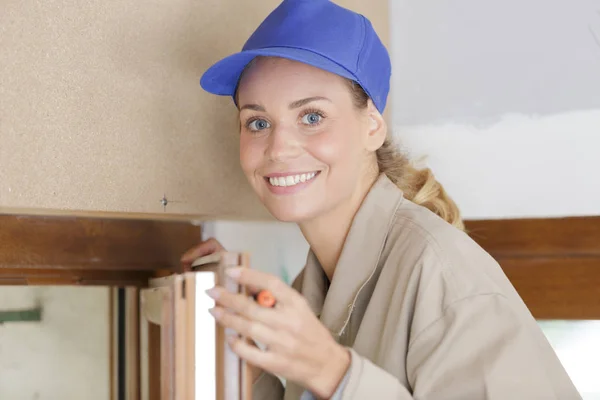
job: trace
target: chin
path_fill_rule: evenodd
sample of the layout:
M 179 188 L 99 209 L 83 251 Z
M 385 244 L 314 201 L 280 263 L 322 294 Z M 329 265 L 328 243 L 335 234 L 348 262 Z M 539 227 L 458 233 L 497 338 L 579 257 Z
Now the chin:
M 313 219 L 319 215 L 319 211 L 305 204 L 299 207 L 297 204 L 266 204 L 267 209 L 273 217 L 282 222 L 300 223 L 309 220 Z

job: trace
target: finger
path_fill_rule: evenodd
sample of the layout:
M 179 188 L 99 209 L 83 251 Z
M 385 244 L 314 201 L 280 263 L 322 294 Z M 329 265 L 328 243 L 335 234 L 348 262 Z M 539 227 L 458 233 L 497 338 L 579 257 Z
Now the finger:
M 253 296 L 264 290 L 259 287 L 252 285 L 244 285 L 244 286 L 246 289 L 247 294 Z
M 274 329 L 279 329 L 283 327 L 286 320 L 275 309 L 263 307 L 257 304 L 253 299 L 242 294 L 234 293 L 230 292 L 220 286 L 216 286 L 205 292 L 220 306 L 228 309 L 248 319 L 262 323 Z
M 245 286 L 251 287 L 255 289 L 265 289 L 271 292 L 277 302 L 283 304 L 292 305 L 297 304 L 298 300 L 302 298 L 300 294 L 294 289 L 287 285 L 276 276 L 265 272 L 250 268 L 238 267 L 227 268 L 226 272 L 232 279 Z
M 216 252 L 224 250 L 224 247 L 214 238 L 210 238 L 200 243 L 194 247 L 185 252 L 182 256 L 180 261 L 185 264 L 192 263 L 196 258 L 212 254 Z
M 289 363 L 284 356 L 279 353 L 270 351 L 263 351 L 260 349 L 250 345 L 244 341 L 245 340 L 234 336 L 229 336 L 227 340 L 231 349 L 240 357 L 249 363 L 257 367 L 274 374 L 278 374 L 285 369 L 283 368 Z
M 253 321 L 231 312 L 221 307 L 217 306 L 209 310 L 217 322 L 221 324 L 223 327 L 231 329 L 237 333 L 247 338 L 250 338 L 269 346 L 272 346 L 281 340 L 281 335 L 275 330 L 259 322 Z M 249 344 L 252 345 L 258 347 L 254 344 Z
M 245 292 L 247 295 L 255 298 L 255 297 L 264 292 L 268 292 L 270 294 L 266 289 L 262 289 L 259 287 L 258 287 L 251 285 L 241 285 L 246 289 Z

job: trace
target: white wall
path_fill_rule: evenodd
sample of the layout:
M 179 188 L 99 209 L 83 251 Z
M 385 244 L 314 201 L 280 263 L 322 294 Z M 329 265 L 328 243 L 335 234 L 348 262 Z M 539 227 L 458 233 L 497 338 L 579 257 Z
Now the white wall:
M 600 215 L 600 55 L 600 4 L 599 0 L 551 1 L 542 0 L 487 2 L 472 0 L 433 3 L 403 0 L 391 0 L 393 83 L 392 128 L 401 141 L 404 149 L 415 158 L 428 157 L 427 162 L 458 203 L 467 218 L 537 217 L 575 215 Z
M 39 302 L 43 308 L 42 322 L 7 323 L 0 326 L 0 399 L 5 400 L 109 400 L 109 292 L 107 288 L 54 286 L 38 287 L 21 287 L 1 286 L 0 291 L 0 310 L 18 310 L 36 306 Z
M 296 224 L 273 222 L 259 222 L 215 221 L 203 223 L 203 238 L 216 237 L 227 250 L 250 252 L 251 267 L 277 275 L 289 284 L 304 266 L 309 247 Z

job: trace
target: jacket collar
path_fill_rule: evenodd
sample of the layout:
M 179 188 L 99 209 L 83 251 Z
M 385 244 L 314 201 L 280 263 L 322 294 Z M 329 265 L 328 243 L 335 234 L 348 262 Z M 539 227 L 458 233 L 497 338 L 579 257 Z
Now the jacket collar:
M 361 290 L 373 275 L 376 269 L 391 225 L 394 219 L 394 215 L 403 198 L 401 190 L 387 178 L 386 174 L 381 174 L 369 191 L 354 218 L 345 242 L 330 285 L 326 276 L 314 253 L 310 249 L 302 279 L 302 293 L 315 313 L 337 339 L 341 336 L 349 321 L 356 300 Z

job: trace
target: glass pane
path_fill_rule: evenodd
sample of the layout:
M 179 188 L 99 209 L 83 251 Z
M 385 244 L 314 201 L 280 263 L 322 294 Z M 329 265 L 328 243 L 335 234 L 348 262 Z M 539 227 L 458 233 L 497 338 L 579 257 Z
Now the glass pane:
M 600 400 L 600 321 L 550 320 L 539 320 L 538 322 L 549 341 L 555 350 L 564 367 L 582 396 L 584 400 Z
M 79 286 L 1 286 L 0 291 L 0 312 L 4 312 L 6 323 L 0 324 L 0 399 L 6 400 L 19 399 L 69 399 L 106 400 L 110 398 L 110 354 L 109 289 L 105 287 Z M 42 318 L 36 318 L 30 311 L 40 309 Z M 15 318 L 13 311 L 23 311 L 20 318 Z

